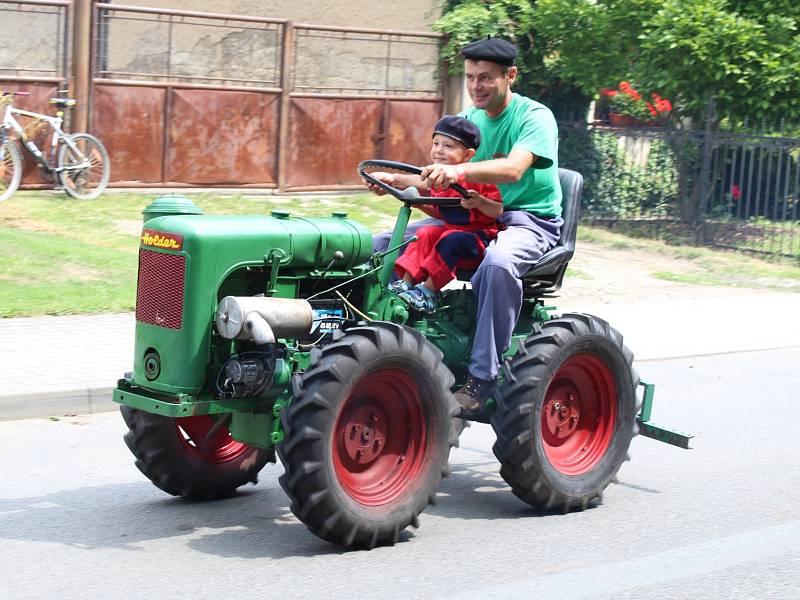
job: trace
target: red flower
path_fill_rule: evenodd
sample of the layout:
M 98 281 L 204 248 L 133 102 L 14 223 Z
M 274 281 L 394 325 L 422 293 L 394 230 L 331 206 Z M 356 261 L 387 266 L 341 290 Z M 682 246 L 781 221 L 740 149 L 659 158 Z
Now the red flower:
M 740 188 L 737 184 L 733 184 L 731 188 L 731 196 L 733 200 L 739 200 L 741 197 L 741 192 Z
M 616 91 L 605 87 L 600 90 L 600 95 L 610 99 L 609 103 L 614 111 L 625 116 L 631 116 L 640 120 L 647 120 L 651 118 L 656 118 L 673 110 L 670 102 L 655 92 L 649 92 L 652 101 L 645 101 L 641 93 L 627 81 L 621 81 Z
M 665 99 L 660 99 L 657 103 L 657 108 L 659 112 L 668 112 L 672 110 L 672 106 L 669 100 Z

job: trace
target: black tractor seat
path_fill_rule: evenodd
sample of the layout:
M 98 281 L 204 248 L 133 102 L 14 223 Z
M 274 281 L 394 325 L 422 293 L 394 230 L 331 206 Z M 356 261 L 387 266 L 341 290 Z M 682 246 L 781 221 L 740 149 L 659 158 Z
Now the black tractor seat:
M 52 98 L 48 100 L 50 104 L 53 104 L 60 108 L 68 108 L 73 106 L 77 103 L 75 99 L 67 98 Z
M 546 297 L 560 290 L 567 266 L 574 254 L 580 210 L 580 205 L 583 187 L 583 178 L 581 174 L 575 171 L 564 169 L 559 169 L 559 177 L 562 193 L 562 217 L 564 221 L 561 231 L 560 238 L 556 245 L 542 256 L 522 277 L 524 298 L 535 298 Z
M 580 173 L 566 169 L 558 169 L 559 179 L 562 192 L 562 217 L 564 221 L 561 231 L 560 238 L 556 245 L 542 256 L 521 278 L 523 286 L 523 299 L 548 297 L 558 291 L 561 287 L 566 268 L 574 253 L 580 209 L 580 204 L 583 187 L 583 178 Z M 459 280 L 468 281 L 475 272 L 460 270 L 457 273 Z

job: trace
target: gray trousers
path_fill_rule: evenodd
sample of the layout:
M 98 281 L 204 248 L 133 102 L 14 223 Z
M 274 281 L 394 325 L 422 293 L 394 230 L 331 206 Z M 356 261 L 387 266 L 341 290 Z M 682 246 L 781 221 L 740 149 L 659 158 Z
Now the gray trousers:
M 509 347 L 512 334 L 521 310 L 522 302 L 522 283 L 520 279 L 538 259 L 558 242 L 563 221 L 560 217 L 552 219 L 541 218 L 525 211 L 506 211 L 499 217 L 498 222 L 505 227 L 487 247 L 482 262 L 471 280 L 472 288 L 478 299 L 477 322 L 469 370 L 471 375 L 488 381 L 497 377 L 503 354 Z M 408 224 L 405 240 L 423 226 L 442 224 L 438 219 L 428 218 Z M 391 237 L 391 231 L 376 235 L 373 239 L 375 251 L 386 250 Z

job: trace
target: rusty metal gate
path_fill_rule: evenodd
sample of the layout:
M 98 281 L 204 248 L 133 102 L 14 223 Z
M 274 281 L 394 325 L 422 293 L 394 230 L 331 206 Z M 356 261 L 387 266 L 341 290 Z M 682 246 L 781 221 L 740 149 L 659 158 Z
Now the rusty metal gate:
M 102 138 L 112 157 L 111 181 L 114 186 L 246 186 L 298 190 L 353 188 L 359 184 L 354 167 L 365 158 L 383 157 L 414 163 L 426 163 L 431 126 L 443 112 L 446 79 L 439 57 L 441 34 L 297 24 L 280 19 L 139 7 L 79 0 L 0 1 L 0 11 L 16 17 L 0 21 L 0 33 L 8 43 L 0 61 L 0 86 L 5 89 L 30 91 L 31 96 L 18 99 L 20 107 L 47 112 L 47 99 L 68 88 L 79 100 L 72 122 Z M 31 160 L 25 183 L 40 183 Z M 17 35 L 21 17 L 35 34 Z
M 95 4 L 90 130 L 104 140 L 112 157 L 112 180 L 115 185 L 232 186 L 276 187 L 285 190 L 352 188 L 359 183 L 354 169 L 360 160 L 371 157 L 390 157 L 411 162 L 426 162 L 429 130 L 442 111 L 443 89 L 439 82 L 439 35 L 297 24 L 278 19 L 101 4 Z

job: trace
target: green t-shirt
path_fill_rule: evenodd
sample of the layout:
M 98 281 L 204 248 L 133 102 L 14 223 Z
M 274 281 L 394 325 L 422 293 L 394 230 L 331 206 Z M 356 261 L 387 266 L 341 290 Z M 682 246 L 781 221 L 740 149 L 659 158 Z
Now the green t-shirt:
M 477 125 L 481 133 L 481 145 L 472 161 L 481 161 L 507 157 L 513 148 L 526 150 L 538 157 L 535 163 L 528 169 L 519 182 L 499 184 L 505 210 L 525 210 L 544 217 L 557 217 L 561 215 L 562 196 L 558 176 L 558 134 L 556 122 L 550 110 L 540 103 L 514 93 L 510 103 L 497 117 L 490 117 L 483 109 L 471 108 L 460 114 Z

